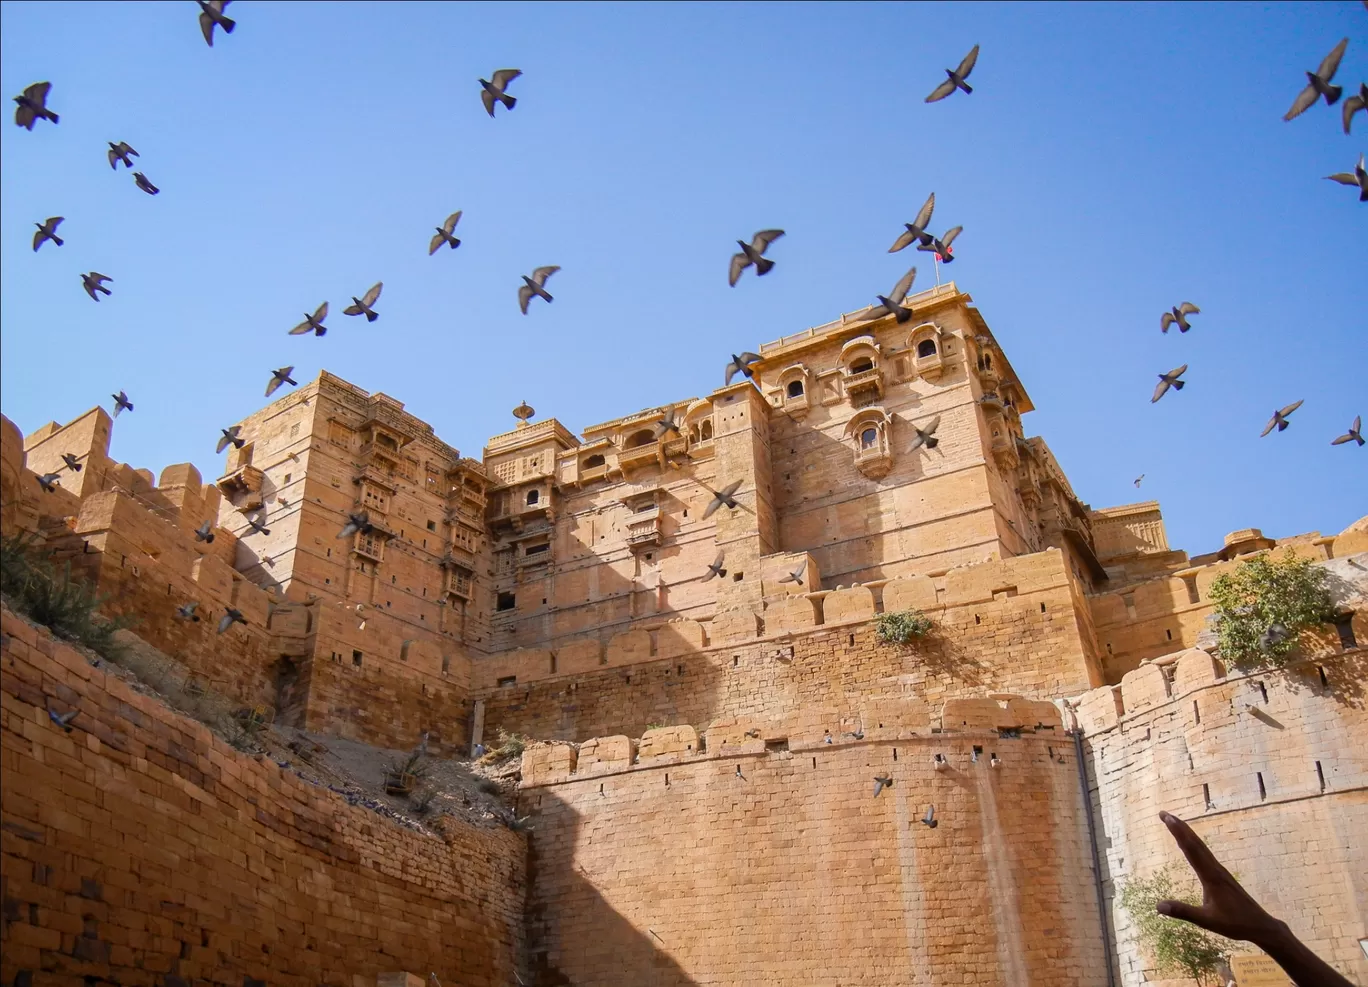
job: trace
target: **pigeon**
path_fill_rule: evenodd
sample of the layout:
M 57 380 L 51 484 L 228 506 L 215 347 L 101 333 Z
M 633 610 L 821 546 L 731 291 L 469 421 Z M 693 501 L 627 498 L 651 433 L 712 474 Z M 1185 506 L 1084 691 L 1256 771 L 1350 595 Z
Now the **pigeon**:
M 725 551 L 720 551 L 713 563 L 709 564 L 708 569 L 708 573 L 703 577 L 702 581 L 709 581 L 716 577 L 726 577 L 727 571 L 723 566 L 725 555 Z
M 109 149 L 107 153 L 108 160 L 112 170 L 117 170 L 118 165 L 121 161 L 126 167 L 131 169 L 133 165 L 131 158 L 139 156 L 138 152 L 125 142 L 108 142 Z
M 176 615 L 179 619 L 199 622 L 200 619 L 195 612 L 199 605 L 198 601 L 192 601 L 176 608 Z
M 312 315 L 305 313 L 305 321 L 288 331 L 290 335 L 303 335 L 312 330 L 317 337 L 326 334 L 327 328 L 322 324 L 328 313 L 328 304 L 325 300 Z
M 843 736 L 850 737 L 859 740 L 864 740 L 864 734 L 862 730 L 852 732 L 847 732 L 843 733 Z
M 267 386 L 264 395 L 268 398 L 285 383 L 291 386 L 297 386 L 297 382 L 290 377 L 290 373 L 294 370 L 294 366 L 286 366 L 272 371 L 272 377 Z
M 751 265 L 755 266 L 757 276 L 763 276 L 773 268 L 775 262 L 762 256 L 773 241 L 785 235 L 783 230 L 763 230 L 755 234 L 750 244 L 740 240 L 736 241 L 742 252 L 734 255 L 731 259 L 729 273 L 729 284 L 734 287 L 744 270 Z
M 18 105 L 15 115 L 16 124 L 32 132 L 36 119 L 49 119 L 54 125 L 59 122 L 59 116 L 46 107 L 46 99 L 51 88 L 51 82 L 40 82 L 27 87 L 21 95 L 13 98 Z
M 138 188 L 150 195 L 155 195 L 159 193 L 160 189 L 151 183 L 143 173 L 139 172 L 134 172 L 133 177 Z
M 54 492 L 56 487 L 60 485 L 60 473 L 46 473 L 37 478 L 41 488 L 48 493 Z
M 241 449 L 245 445 L 245 441 L 239 437 L 241 429 L 241 425 L 235 425 L 227 429 L 221 429 L 222 437 L 217 441 L 216 454 L 221 454 L 230 443 L 237 449 Z
M 915 279 L 917 269 L 913 267 L 898 282 L 887 297 L 880 295 L 876 296 L 881 304 L 862 310 L 852 317 L 852 321 L 864 321 L 882 318 L 890 314 L 894 315 L 898 324 L 906 323 L 912 316 L 912 310 L 901 306 Z
M 939 439 L 934 434 L 940 422 L 940 415 L 936 415 L 923 427 L 912 425 L 916 434 L 913 441 L 908 449 L 909 454 L 915 451 L 924 445 L 927 449 L 934 449 L 939 443 Z
M 801 587 L 804 583 L 803 577 L 805 573 L 807 563 L 806 558 L 796 570 L 789 572 L 778 580 L 779 583 L 795 583 Z
M 1275 412 L 1262 432 L 1260 437 L 1264 437 L 1276 428 L 1280 432 L 1286 429 L 1289 425 L 1288 418 L 1304 401 L 1299 400 Z
M 379 297 L 383 287 L 383 282 L 377 282 L 359 299 L 353 296 L 352 300 L 354 304 L 344 309 L 344 315 L 356 316 L 364 313 L 368 322 L 375 322 L 379 315 L 371 308 Z
M 348 519 L 337 536 L 338 539 L 345 538 L 357 533 L 368 534 L 373 530 L 373 525 L 370 523 L 366 512 L 348 514 Z
M 1354 114 L 1360 111 L 1368 111 L 1368 84 L 1361 83 L 1358 93 L 1347 98 L 1342 105 L 1342 121 L 1344 133 L 1349 136 L 1351 132 L 1351 124 Z
M 743 480 L 737 480 L 721 490 L 713 490 L 705 486 L 714 496 L 703 512 L 702 518 L 707 519 L 721 507 L 725 506 L 733 510 L 739 505 L 734 496 L 742 484 Z
M 934 253 L 941 263 L 951 263 L 954 259 L 951 245 L 956 237 L 962 232 L 963 226 L 956 226 L 947 231 L 942 238 L 930 238 L 929 242 L 924 242 L 917 247 L 918 250 Z
M 69 734 L 72 730 L 71 723 L 80 713 L 80 709 L 73 709 L 64 714 L 57 714 L 48 706 L 47 711 L 51 722 Z
M 1184 387 L 1186 382 L 1179 379 L 1187 370 L 1186 364 L 1165 374 L 1158 375 L 1160 382 L 1156 387 L 1150 402 L 1155 403 L 1166 394 L 1170 387 L 1180 390 Z
M 885 787 L 891 787 L 893 783 L 891 777 L 884 775 L 874 777 L 875 784 L 874 797 L 878 797 Z
M 111 395 L 115 402 L 115 409 L 112 417 L 117 417 L 122 410 L 134 411 L 134 406 L 128 399 L 125 392 L 122 390 L 116 394 Z
M 56 235 L 57 226 L 64 222 L 64 217 L 57 216 L 48 218 L 42 223 L 35 223 L 37 230 L 33 239 L 33 249 L 36 253 L 40 246 L 47 240 L 51 240 L 56 246 L 60 247 L 64 244 L 64 240 Z
M 1258 642 L 1260 649 L 1266 652 L 1284 642 L 1289 636 L 1288 630 L 1284 625 L 1274 622 L 1260 636 Z
M 935 805 L 931 804 L 920 821 L 929 828 L 934 828 L 939 824 L 935 817 Z
M 511 111 L 515 107 L 517 100 L 504 91 L 511 82 L 522 74 L 520 69 L 501 69 L 494 72 L 491 81 L 483 79 L 478 80 L 482 86 L 481 99 L 488 114 L 493 118 L 495 114 L 495 101 L 502 102 L 506 109 Z
M 430 257 L 445 243 L 454 249 L 460 246 L 461 240 L 453 236 L 453 232 L 462 215 L 462 211 L 458 210 L 449 216 L 444 222 L 441 227 L 437 227 L 435 235 L 431 238 L 429 253 Z
M 102 284 L 113 279 L 96 272 L 81 275 L 84 289 L 93 300 L 100 301 L 96 292 L 101 292 L 106 295 L 111 295 L 112 291 Z
M 742 772 L 740 765 L 737 765 L 734 773 L 736 778 L 740 778 L 744 780 L 745 777 Z
M 1186 333 L 1191 327 L 1186 317 L 1191 314 L 1196 314 L 1201 311 L 1197 306 L 1189 302 L 1184 302 L 1161 315 L 1161 332 L 1167 333 L 1170 327 L 1176 324 L 1182 333 Z
M 1331 442 L 1332 446 L 1346 443 L 1350 441 L 1355 441 L 1360 447 L 1366 443 L 1361 433 L 1361 416 L 1356 416 L 1347 433 L 1338 437 Z
M 63 453 L 62 457 L 65 467 L 73 472 L 79 472 L 84 468 L 79 461 L 79 457 L 70 453 Z
M 1353 173 L 1338 173 L 1327 177 L 1327 179 L 1346 185 L 1352 186 L 1357 185 L 1360 191 L 1359 202 L 1368 201 L 1368 172 L 1365 168 L 1365 156 L 1361 154 Z
M 206 543 L 212 543 L 215 537 L 213 530 L 213 525 L 211 521 L 207 520 L 194 532 L 197 541 L 202 541 Z
M 1343 87 L 1331 85 L 1330 81 L 1336 72 L 1348 43 L 1347 36 L 1323 59 L 1315 73 L 1307 72 L 1308 84 L 1297 97 L 1284 118 L 1285 121 L 1290 121 L 1304 112 L 1314 104 L 1319 96 L 1324 96 L 1327 105 L 1332 105 L 1339 100 Z
M 225 614 L 218 624 L 217 629 L 217 634 L 223 634 L 236 622 L 246 625 L 247 621 L 241 612 L 234 608 L 228 608 Z
M 544 285 L 549 277 L 561 269 L 558 265 L 540 267 L 534 270 L 531 276 L 523 276 L 524 285 L 518 289 L 519 304 L 522 314 L 527 315 L 529 302 L 535 296 L 543 298 L 550 304 L 554 298 L 545 290 Z
M 248 516 L 246 520 L 251 532 L 260 534 L 266 536 L 270 534 L 270 530 L 264 526 L 263 520 L 253 516 Z
M 236 22 L 224 15 L 223 11 L 231 0 L 196 0 L 201 9 L 199 20 L 202 33 L 207 44 L 213 48 L 213 32 L 216 25 L 226 33 L 231 34 L 235 27 Z
M 1133 482 L 1135 487 L 1138 488 L 1140 487 L 1141 483 L 1145 476 L 1145 474 L 1141 474 L 1140 476 L 1136 478 Z
M 739 355 L 733 354 L 731 361 L 725 368 L 725 385 L 729 385 L 737 372 L 741 373 L 748 378 L 753 378 L 754 374 L 750 366 L 761 361 L 761 356 L 748 351 L 744 351 Z
M 936 102 L 949 96 L 958 88 L 969 94 L 974 91 L 965 81 L 975 66 L 979 51 L 977 43 L 964 58 L 955 70 L 946 69 L 947 80 L 938 85 L 925 100 L 926 103 Z
M 934 191 L 928 198 L 917 215 L 913 223 L 905 224 L 905 232 L 900 234 L 888 251 L 890 253 L 901 251 L 914 242 L 919 241 L 923 244 L 931 242 L 932 238 L 926 231 L 933 213 L 935 202 L 935 196 Z
M 664 418 L 654 426 L 653 438 L 659 440 L 671 432 L 679 434 L 680 427 L 676 418 L 676 411 L 672 406 L 667 412 Z

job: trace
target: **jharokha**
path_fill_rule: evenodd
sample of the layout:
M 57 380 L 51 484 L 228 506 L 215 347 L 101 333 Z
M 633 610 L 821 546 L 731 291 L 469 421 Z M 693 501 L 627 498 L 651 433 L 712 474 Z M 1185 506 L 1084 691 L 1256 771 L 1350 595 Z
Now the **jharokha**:
M 153 474 L 109 459 L 112 419 L 101 407 L 26 435 L 3 421 L 3 533 L 24 533 L 95 585 L 105 614 L 137 617 L 132 634 L 232 700 L 315 735 L 462 758 L 508 731 L 528 737 L 517 788 L 518 826 L 405 828 L 270 759 L 249 757 L 17 613 L 4 612 L 3 983 L 34 985 L 662 985 L 1139 985 L 1164 979 L 1119 900 L 1125 882 L 1183 862 L 1156 814 L 1163 807 L 1187 819 L 1270 911 L 1349 978 L 1368 983 L 1368 651 L 1368 518 L 1337 534 L 1271 539 L 1250 527 L 1203 556 L 1170 548 L 1157 502 L 1093 509 L 1078 497 L 1044 440 L 1022 432 L 1033 401 L 971 298 L 951 283 L 912 297 L 910 322 L 840 320 L 762 345 L 753 378 L 574 431 L 523 406 L 518 425 L 466 458 L 396 400 L 324 373 L 241 421 L 242 440 L 210 483 L 189 463 Z M 1241 671 L 1215 653 L 1209 586 L 1241 558 L 1275 548 L 1326 567 L 1339 621 L 1303 635 L 1298 659 L 1282 670 Z M 882 641 L 878 621 L 903 610 L 924 613 L 932 629 L 904 645 Z M 1240 985 L 1280 982 L 1238 949 L 1231 968 Z M 909 450 L 916 430 L 937 417 L 936 445 Z M 349 514 L 366 512 L 372 529 L 339 539 Z M 734 506 L 707 511 L 714 492 L 738 482 Z M 82 710 L 67 732 L 44 709 Z M 60 488 L 44 492 L 37 475 L 61 471 Z M 246 620 L 215 633 L 228 607 Z M 194 600 L 205 620 L 176 618 Z

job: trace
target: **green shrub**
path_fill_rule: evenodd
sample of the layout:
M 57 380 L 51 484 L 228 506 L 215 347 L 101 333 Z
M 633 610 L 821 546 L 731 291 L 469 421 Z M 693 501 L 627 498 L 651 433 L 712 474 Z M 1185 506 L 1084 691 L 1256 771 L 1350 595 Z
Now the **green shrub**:
M 516 758 L 520 758 L 526 746 L 527 738 L 515 733 L 510 733 L 501 728 L 498 732 L 498 744 L 490 748 L 477 762 L 482 764 L 497 765 Z
M 96 611 L 103 601 L 88 583 L 72 574 L 69 561 L 59 571 L 52 565 L 50 558 L 27 537 L 21 534 L 3 540 L 0 544 L 0 592 L 11 607 L 50 629 L 59 637 L 79 643 L 108 658 L 116 659 L 123 649 L 115 640 L 116 631 L 133 623 L 128 617 L 104 618 Z
M 1184 973 L 1201 985 L 1213 980 L 1235 943 L 1184 921 L 1159 914 L 1155 909 L 1158 902 L 1169 899 L 1201 904 L 1202 896 L 1196 882 L 1186 875 L 1177 876 L 1167 867 L 1144 879 L 1137 878 L 1126 881 L 1121 890 L 1121 903 L 1135 925 L 1140 945 L 1153 957 L 1160 973 Z
M 1209 594 L 1217 619 L 1218 647 L 1221 656 L 1236 665 L 1284 665 L 1296 647 L 1300 632 L 1333 619 L 1333 611 L 1327 586 L 1325 570 L 1308 559 L 1299 558 L 1290 550 L 1280 559 L 1267 553 L 1248 559 L 1213 581 Z
M 875 622 L 877 639 L 884 643 L 907 644 L 912 640 L 924 636 L 933 626 L 930 618 L 918 610 L 907 610 L 895 612 L 886 612 L 877 616 Z

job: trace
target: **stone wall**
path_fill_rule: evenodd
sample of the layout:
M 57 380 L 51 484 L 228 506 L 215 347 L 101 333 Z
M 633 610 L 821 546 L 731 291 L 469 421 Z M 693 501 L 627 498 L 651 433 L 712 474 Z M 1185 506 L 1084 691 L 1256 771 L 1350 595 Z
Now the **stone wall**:
M 440 837 L 406 831 L 274 765 L 238 754 L 197 722 L 186 719 L 89 664 L 82 655 L 5 610 L 3 618 L 3 856 L 0 980 L 48 987 L 114 982 L 130 987 L 183 987 L 191 983 L 237 987 L 255 981 L 278 987 L 369 987 L 381 971 L 433 971 L 445 983 L 504 986 L 512 982 L 522 945 L 525 838 L 502 827 L 476 828 L 448 819 Z M 69 735 L 49 721 L 45 707 L 81 711 Z

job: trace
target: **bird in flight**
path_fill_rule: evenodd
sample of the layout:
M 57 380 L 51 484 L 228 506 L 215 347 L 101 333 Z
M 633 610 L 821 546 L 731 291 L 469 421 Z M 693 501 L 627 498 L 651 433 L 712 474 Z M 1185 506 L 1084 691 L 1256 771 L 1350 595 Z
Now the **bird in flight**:
M 751 366 L 761 361 L 761 357 L 754 353 L 748 351 L 744 351 L 739 355 L 733 353 L 731 361 L 725 368 L 725 385 L 729 385 L 736 373 L 740 373 L 749 379 L 753 379 L 754 373 Z
M 122 390 L 116 394 L 110 396 L 115 400 L 115 408 L 112 417 L 118 417 L 121 411 L 126 410 L 133 412 L 134 406 L 129 400 L 125 392 Z
M 160 189 L 151 183 L 143 173 L 139 172 L 134 172 L 133 177 L 138 188 L 150 195 L 155 195 L 159 193 Z
M 15 115 L 16 124 L 32 132 L 36 119 L 47 119 L 56 125 L 59 121 L 58 115 L 46 107 L 46 100 L 51 88 L 51 82 L 40 82 L 27 87 L 21 95 L 12 99 L 18 104 Z
M 729 284 L 734 287 L 746 267 L 755 266 L 757 276 L 763 276 L 773 268 L 775 262 L 762 257 L 771 243 L 784 235 L 784 230 L 773 229 L 760 231 L 755 234 L 750 244 L 740 240 L 736 241 L 742 251 L 731 258 L 729 273 Z
M 1363 446 L 1366 442 L 1361 433 L 1361 416 L 1356 416 L 1347 433 L 1338 437 L 1331 442 L 1332 446 L 1346 443 L 1352 441 L 1356 442 L 1359 446 Z
M 54 492 L 56 487 L 60 485 L 60 474 L 56 473 L 46 473 L 37 478 L 41 488 L 46 492 L 50 493 Z
M 297 386 L 297 382 L 289 376 L 295 367 L 287 366 L 272 371 L 272 376 L 265 390 L 265 396 L 269 398 L 280 387 L 285 384 L 292 386 Z
M 84 468 L 76 455 L 69 453 L 63 453 L 62 458 L 66 468 L 74 472 L 79 472 Z
M 325 300 L 312 315 L 305 314 L 305 321 L 288 331 L 290 335 L 303 335 L 313 331 L 317 337 L 326 334 L 327 330 L 323 323 L 328 313 L 328 304 Z
M 368 322 L 374 322 L 378 317 L 378 313 L 374 311 L 372 307 L 380 295 L 383 287 L 383 282 L 376 282 L 365 294 L 362 298 L 352 297 L 353 305 L 344 309 L 344 315 L 351 316 L 356 316 L 364 314 Z
M 241 429 L 241 425 L 235 425 L 227 429 L 221 429 L 222 437 L 217 441 L 216 454 L 221 454 L 230 443 L 237 449 L 241 449 L 245 444 L 245 440 L 241 439 L 239 435 Z
M 358 533 L 367 534 L 374 530 L 366 512 L 349 513 L 347 521 L 342 528 L 337 536 L 338 540 Z
M 1347 98 L 1342 105 L 1342 121 L 1344 133 L 1349 136 L 1351 132 L 1351 124 L 1354 114 L 1360 111 L 1368 111 L 1368 83 L 1361 83 L 1358 93 Z
M 935 817 L 935 805 L 931 804 L 920 821 L 929 828 L 934 828 L 939 824 Z
M 803 577 L 806 571 L 807 561 L 805 558 L 797 569 L 789 572 L 778 580 L 779 583 L 795 583 L 800 586 L 804 585 Z
M 64 714 L 57 714 L 48 706 L 47 712 L 51 722 L 61 728 L 69 734 L 72 730 L 71 723 L 79 713 L 80 709 L 73 709 Z
M 1165 374 L 1159 375 L 1159 382 L 1153 394 L 1151 401 L 1155 403 L 1166 394 L 1170 387 L 1180 390 L 1184 387 L 1186 382 L 1179 379 L 1187 370 L 1186 364 Z
M 723 566 L 725 558 L 725 551 L 720 551 L 714 561 L 708 565 L 708 573 L 703 577 L 702 581 L 706 582 L 716 577 L 726 577 L 727 571 Z
M 898 324 L 904 323 L 910 319 L 913 313 L 911 309 L 905 308 L 902 304 L 916 277 L 916 268 L 912 267 L 897 283 L 888 296 L 878 295 L 879 304 L 865 309 L 853 316 L 851 321 L 865 321 L 879 319 L 893 313 Z
M 1338 173 L 1327 177 L 1327 179 L 1346 185 L 1357 186 L 1360 191 L 1359 202 L 1368 201 L 1368 169 L 1365 169 L 1365 157 L 1362 153 L 1352 173 Z
M 202 524 L 194 533 L 197 541 L 203 541 L 207 543 L 212 543 L 215 536 L 212 529 L 212 521 L 206 520 Z
M 225 614 L 218 624 L 217 629 L 217 634 L 223 634 L 235 623 L 241 623 L 245 626 L 247 622 L 243 614 L 238 610 L 234 608 L 228 608 Z
M 1283 119 L 1289 121 L 1300 115 L 1312 106 L 1323 95 L 1327 105 L 1332 105 L 1339 100 L 1343 87 L 1330 84 L 1337 70 L 1348 43 L 1347 36 L 1323 59 L 1315 73 L 1305 72 L 1309 83 L 1298 96 Z
M 200 604 L 196 601 L 191 601 L 176 608 L 176 615 L 179 619 L 197 622 L 201 620 L 195 612 Z
M 454 249 L 460 246 L 461 240 L 452 234 L 462 215 L 462 211 L 458 210 L 449 216 L 440 227 L 435 228 L 436 232 L 430 241 L 429 256 L 433 255 L 445 243 Z
M 95 292 L 101 292 L 106 295 L 111 295 L 112 291 L 104 286 L 104 282 L 109 282 L 113 279 L 96 272 L 81 275 L 85 292 L 94 300 L 98 302 L 100 299 Z
M 965 82 L 975 65 L 979 52 L 979 45 L 976 44 L 964 58 L 955 70 L 945 69 L 947 79 L 935 88 L 925 100 L 926 103 L 936 102 L 949 96 L 958 88 L 969 94 L 974 90 Z
M 891 787 L 893 783 L 891 777 L 884 775 L 874 777 L 875 784 L 874 797 L 878 797 L 885 787 Z
M 51 240 L 56 246 L 60 247 L 64 244 L 64 240 L 56 235 L 56 228 L 64 221 L 64 217 L 57 216 L 48 218 L 42 223 L 35 223 L 37 230 L 33 239 L 33 249 L 35 253 L 46 240 Z
M 1260 437 L 1264 437 L 1276 428 L 1280 432 L 1286 429 L 1290 423 L 1287 418 L 1302 405 L 1303 400 L 1299 400 L 1275 412 L 1262 432 Z
M 200 8 L 199 21 L 202 33 L 207 44 L 212 48 L 214 27 L 218 26 L 226 33 L 231 34 L 237 23 L 224 15 L 224 10 L 231 0 L 196 0 Z
M 702 515 L 702 519 L 707 519 L 721 507 L 725 506 L 733 510 L 739 505 L 734 496 L 741 486 L 743 481 L 738 479 L 721 490 L 717 490 L 704 486 L 713 496 Z
M 492 119 L 495 114 L 495 102 L 502 102 L 506 109 L 510 111 L 516 106 L 517 99 L 507 94 L 505 90 L 510 83 L 522 74 L 520 69 L 500 69 L 493 73 L 492 80 L 478 79 L 482 87 L 481 97 L 484 107 Z
M 947 231 L 942 238 L 931 237 L 928 241 L 919 244 L 917 250 L 934 253 L 941 263 L 951 263 L 954 259 L 951 244 L 962 231 L 963 226 L 956 226 Z
M 666 413 L 662 420 L 655 424 L 652 437 L 656 440 L 660 440 L 671 432 L 679 435 L 680 427 L 676 417 L 676 411 L 672 406 Z
M 1170 327 L 1176 324 L 1182 333 L 1186 333 L 1191 327 L 1187 319 L 1187 315 L 1200 313 L 1200 309 L 1192 303 L 1184 301 L 1161 316 L 1161 331 L 1166 334 Z
M 1285 625 L 1274 622 L 1259 637 L 1258 642 L 1260 649 L 1266 652 L 1283 643 L 1290 635 Z
M 546 291 L 544 286 L 547 279 L 561 269 L 558 265 L 538 267 L 533 271 L 531 276 L 521 276 L 525 284 L 518 289 L 518 294 L 520 309 L 523 315 L 528 314 L 528 306 L 533 297 L 541 297 L 550 304 L 553 300 L 553 296 Z
M 109 149 L 107 155 L 111 169 L 116 170 L 121 161 L 126 167 L 131 169 L 133 165 L 131 158 L 139 156 L 138 152 L 125 142 L 108 142 Z
M 1135 487 L 1139 488 L 1146 474 L 1142 474 L 1133 481 Z
M 928 449 L 934 449 L 939 443 L 939 439 L 934 436 L 942 416 L 936 414 L 923 428 L 913 424 L 915 436 L 908 449 L 909 453 L 914 452 L 923 445 Z
M 887 252 L 891 253 L 901 251 L 914 242 L 919 241 L 923 244 L 930 243 L 933 239 L 926 229 L 931 219 L 935 203 L 935 195 L 933 191 L 928 198 L 916 216 L 913 223 L 905 223 L 905 232 L 901 233 Z
M 270 533 L 270 530 L 264 526 L 263 519 L 253 516 L 247 516 L 246 520 L 251 532 L 260 534 L 267 537 Z

